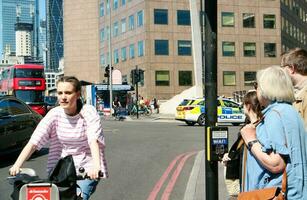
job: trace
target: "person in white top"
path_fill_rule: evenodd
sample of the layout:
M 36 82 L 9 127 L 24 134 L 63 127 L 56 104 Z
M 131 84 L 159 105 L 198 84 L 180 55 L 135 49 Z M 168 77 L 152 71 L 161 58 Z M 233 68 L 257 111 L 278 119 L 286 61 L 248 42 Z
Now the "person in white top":
M 60 105 L 50 110 L 47 114 L 41 121 L 32 135 L 31 138 L 20 154 L 16 161 L 9 171 L 11 175 L 15 175 L 20 172 L 20 169 L 23 164 L 35 151 L 40 149 L 49 142 L 49 151 L 47 167 L 47 172 L 50 173 L 60 158 L 72 154 L 77 173 L 79 168 L 83 167 L 88 175 L 92 179 L 79 180 L 77 183 L 81 188 L 83 199 L 87 200 L 95 190 L 98 183 L 99 171 L 102 171 L 104 175 L 103 179 L 108 177 L 106 162 L 104 154 L 105 142 L 101 121 L 99 115 L 94 107 L 90 105 L 82 105 L 81 99 L 81 84 L 77 78 L 70 76 L 64 76 L 59 79 L 57 83 L 57 93 L 59 104 Z

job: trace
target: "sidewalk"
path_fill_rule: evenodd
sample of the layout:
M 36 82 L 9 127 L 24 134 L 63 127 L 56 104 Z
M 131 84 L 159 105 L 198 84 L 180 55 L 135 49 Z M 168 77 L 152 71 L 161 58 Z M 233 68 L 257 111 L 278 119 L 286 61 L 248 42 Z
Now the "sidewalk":
M 194 163 L 186 189 L 185 194 L 183 200 L 204 200 L 206 199 L 205 186 L 205 157 L 204 153 L 205 151 L 203 150 L 198 153 L 195 159 Z M 224 167 L 223 165 L 219 163 L 218 166 L 218 186 L 219 184 L 218 192 L 219 200 L 227 200 L 229 197 L 224 180 Z
M 139 117 L 138 119 L 136 115 L 132 116 L 129 115 L 124 117 L 126 118 L 122 121 L 138 121 L 136 120 L 143 121 L 166 121 L 164 120 L 171 121 L 175 121 L 175 115 L 173 114 L 164 114 L 158 113 L 160 114 L 153 113 L 152 114 L 147 116 L 145 115 L 139 115 Z M 108 120 L 114 120 L 114 117 L 108 116 L 102 116 L 104 120 L 110 121 Z

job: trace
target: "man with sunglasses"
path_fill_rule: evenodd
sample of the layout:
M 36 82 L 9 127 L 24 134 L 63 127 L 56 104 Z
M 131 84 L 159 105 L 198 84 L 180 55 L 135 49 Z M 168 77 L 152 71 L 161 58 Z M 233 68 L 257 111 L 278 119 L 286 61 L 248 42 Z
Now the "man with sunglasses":
M 294 88 L 296 101 L 293 103 L 294 107 L 298 110 L 304 121 L 306 131 L 307 129 L 307 51 L 303 49 L 299 48 L 295 48 L 285 53 L 281 56 L 281 67 L 288 73 L 291 78 Z

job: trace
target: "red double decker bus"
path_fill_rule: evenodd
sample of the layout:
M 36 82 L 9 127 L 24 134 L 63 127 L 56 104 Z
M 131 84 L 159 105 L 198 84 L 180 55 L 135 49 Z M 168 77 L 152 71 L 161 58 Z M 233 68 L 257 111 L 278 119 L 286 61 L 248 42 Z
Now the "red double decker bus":
M 11 66 L 3 70 L 1 74 L 0 86 L 0 90 L 2 94 L 14 95 L 15 96 L 29 105 L 35 111 L 40 114 L 44 116 L 46 113 L 46 107 L 44 101 L 44 93 L 46 88 L 44 72 L 44 66 L 40 65 L 32 64 L 22 64 L 18 65 Z

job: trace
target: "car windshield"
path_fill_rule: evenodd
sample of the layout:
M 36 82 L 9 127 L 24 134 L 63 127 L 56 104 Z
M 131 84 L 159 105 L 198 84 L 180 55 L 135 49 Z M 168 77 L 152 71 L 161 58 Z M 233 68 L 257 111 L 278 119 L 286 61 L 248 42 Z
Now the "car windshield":
M 44 101 L 45 99 L 45 103 L 47 103 L 49 105 L 56 105 L 57 101 L 57 97 L 55 96 L 45 96 Z
M 195 100 L 191 100 L 185 99 L 178 105 L 181 106 L 185 106 L 189 104 L 193 101 Z
M 43 91 L 26 90 L 16 90 L 15 92 L 15 96 L 19 99 L 23 101 L 28 104 L 43 104 L 44 101 L 43 96 Z

